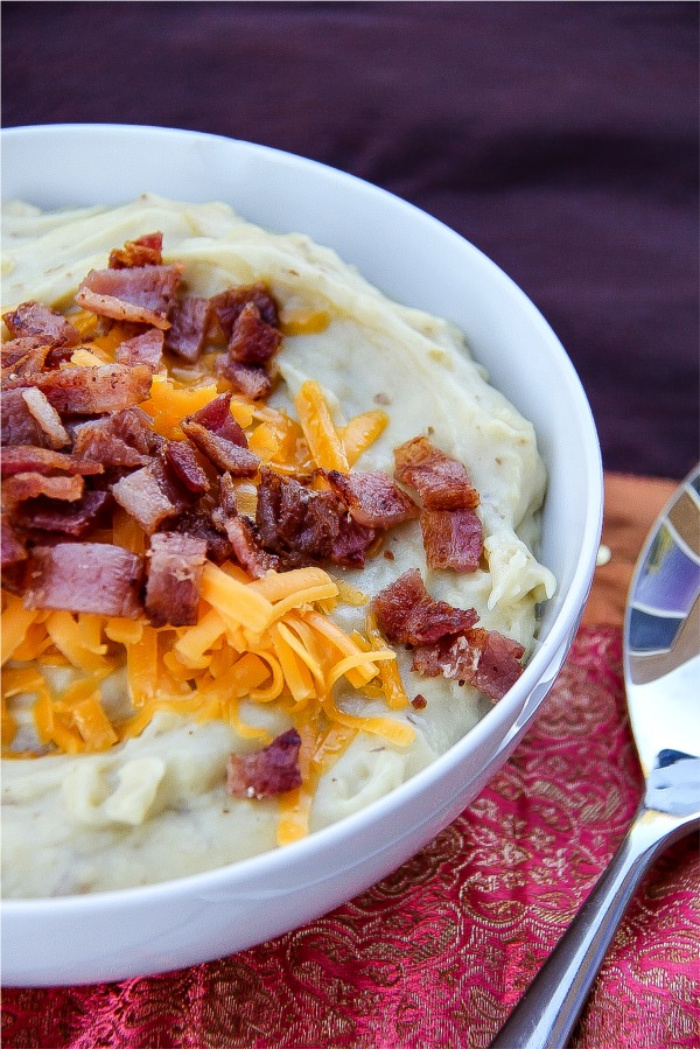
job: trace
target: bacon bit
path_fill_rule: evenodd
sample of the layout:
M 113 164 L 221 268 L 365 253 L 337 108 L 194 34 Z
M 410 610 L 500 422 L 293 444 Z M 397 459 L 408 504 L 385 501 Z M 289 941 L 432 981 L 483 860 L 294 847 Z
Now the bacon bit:
M 83 281 L 75 298 L 76 303 L 89 311 L 115 320 L 146 324 L 162 329 L 169 328 L 168 312 L 181 279 L 182 268 L 179 264 L 167 265 L 149 265 L 122 269 L 92 270 Z
M 252 477 L 257 473 L 260 463 L 260 459 L 246 447 L 219 436 L 196 422 L 183 420 L 181 424 L 182 430 L 204 455 L 220 470 L 228 472 L 234 476 Z M 238 425 L 232 420 L 233 425 Z
M 245 396 L 252 400 L 262 400 L 268 397 L 272 388 L 272 380 L 263 367 L 247 365 L 223 356 L 217 363 L 217 371 L 231 382 L 234 388 Z
M 75 346 L 79 341 L 79 335 L 76 329 L 59 313 L 36 301 L 29 301 L 19 305 L 15 310 L 4 313 L 2 318 L 13 337 L 38 336 L 49 346 Z
M 124 477 L 112 486 L 112 494 L 120 506 L 135 519 L 147 534 L 151 535 L 163 521 L 180 513 L 188 504 L 191 498 L 177 481 L 168 474 L 162 463 L 154 461 L 148 465 Z
M 220 437 L 242 447 L 247 447 L 247 440 L 243 430 L 231 413 L 231 393 L 224 393 L 210 401 L 183 421 L 189 423 L 195 423 L 205 428 Z
M 427 701 L 422 694 L 418 693 L 411 701 L 411 704 L 414 709 L 421 710 L 427 708 Z
M 16 533 L 8 515 L 3 512 L 0 516 L 0 537 L 1 565 L 3 569 L 27 559 L 27 553 L 23 544 Z
M 277 301 L 263 282 L 257 282 L 249 285 L 242 285 L 228 289 L 210 299 L 210 305 L 227 340 L 231 338 L 235 323 L 245 306 L 250 303 L 254 304 L 257 308 L 261 319 L 268 325 L 274 328 L 279 328 L 279 312 Z
M 394 450 L 396 469 L 395 475 L 399 481 L 416 489 L 419 493 L 427 510 L 475 509 L 479 502 L 479 495 L 472 485 L 464 466 L 434 446 L 426 436 L 420 436 L 406 442 Z
M 299 764 L 299 753 L 302 739 L 296 729 L 292 729 L 277 737 L 271 744 L 254 753 L 242 755 L 236 754 L 230 755 L 227 766 L 227 792 L 234 797 L 260 800 L 296 789 L 301 786 L 302 780 Z
M 61 413 L 92 414 L 114 412 L 139 403 L 147 398 L 150 390 L 152 371 L 148 366 L 142 364 L 129 367 L 119 364 L 96 367 L 71 366 L 46 372 L 23 380 L 23 386 L 31 385 L 41 390 L 56 410 Z
M 153 329 L 124 341 L 115 350 L 115 362 L 131 366 L 141 364 L 146 365 L 155 371 L 162 366 L 163 342 L 163 332 L 158 329 Z
M 443 676 L 463 684 L 468 683 L 496 701 L 503 697 L 516 681 L 522 672 L 520 660 L 525 650 L 521 644 L 494 631 L 488 631 L 482 628 L 474 628 L 457 637 L 440 639 L 437 643 L 419 647 L 414 651 L 412 669 L 417 672 L 429 677 Z
M 251 522 L 244 518 L 237 516 L 225 520 L 225 530 L 233 550 L 233 554 L 240 565 L 251 578 L 256 579 L 264 577 L 269 570 L 273 569 L 277 570 L 280 566 L 280 560 L 278 556 L 263 549 Z
M 111 495 L 108 491 L 94 490 L 85 492 L 78 501 L 65 503 L 43 496 L 25 502 L 15 512 L 15 522 L 27 531 L 36 530 L 69 535 L 74 538 L 80 538 L 93 527 L 111 501 Z
M 140 237 L 133 241 L 126 241 L 123 249 L 115 249 L 110 252 L 108 265 L 110 269 L 118 269 L 148 266 L 158 266 L 162 264 L 162 246 L 163 236 L 161 232 L 155 232 Z
M 51 448 L 56 449 L 65 446 L 70 443 L 70 437 L 62 423 L 58 413 L 40 389 L 33 387 L 22 391 L 22 397 L 30 413 L 34 417 L 46 436 L 46 441 Z
M 201 355 L 208 331 L 211 312 L 211 306 L 208 299 L 193 297 L 174 302 L 169 315 L 171 325 L 165 335 L 165 348 L 189 363 L 195 363 Z
M 28 472 L 14 474 L 4 481 L 2 485 L 3 502 L 7 505 L 11 506 L 17 503 L 43 495 L 50 498 L 72 502 L 79 500 L 82 496 L 84 488 L 84 479 L 80 476 L 46 476 L 39 473 Z
M 234 323 L 228 346 L 229 359 L 250 366 L 266 366 L 279 347 L 282 339 L 281 333 L 274 327 L 262 320 L 259 308 L 252 302 L 248 302 L 243 308 Z
M 347 567 L 362 568 L 373 544 L 377 538 L 377 531 L 361 524 L 347 514 L 342 514 L 338 520 L 338 533 L 333 542 L 330 555 L 330 559 L 333 563 Z
M 379 627 L 390 640 L 413 645 L 422 645 L 434 642 L 447 635 L 453 635 L 468 629 L 476 623 L 478 614 L 472 609 L 464 610 L 455 608 L 446 602 L 433 600 L 424 586 L 419 570 L 415 569 L 407 572 L 379 593 L 372 603 Z
M 26 336 L 13 339 L 3 344 L 1 348 L 2 379 L 11 379 L 28 376 L 41 371 L 44 366 L 51 347 L 46 343 L 46 339 L 36 336 Z
M 395 557 L 394 552 L 389 549 L 385 549 L 383 553 L 384 558 L 390 561 L 394 561 Z
M 217 530 L 212 520 L 212 515 L 200 507 L 195 506 L 181 513 L 175 520 L 169 521 L 168 527 L 172 531 L 198 538 L 205 539 L 207 546 L 207 557 L 216 564 L 221 564 L 232 556 L 232 547 L 227 537 Z
M 176 533 L 156 533 L 151 540 L 145 602 L 145 610 L 153 627 L 161 627 L 167 624 L 174 626 L 186 626 L 197 624 L 201 582 L 207 547 L 205 540 Z
M 388 529 L 418 516 L 419 508 L 409 496 L 399 488 L 387 474 L 380 472 L 351 473 L 347 474 L 333 470 L 321 472 L 340 497 L 356 522 L 369 528 Z
M 29 609 L 47 608 L 112 616 L 139 617 L 141 606 L 138 596 L 142 575 L 142 559 L 120 547 L 99 543 L 75 543 L 65 542 L 52 547 L 35 546 L 29 557 L 24 580 L 24 606 Z
M 473 572 L 478 568 L 483 550 L 483 538 L 481 522 L 474 510 L 424 510 L 419 517 L 428 566 L 432 569 L 451 569 L 462 572 Z
M 206 472 L 201 465 L 189 440 L 181 441 L 168 441 L 165 447 L 165 454 L 166 460 L 179 480 L 183 483 L 188 490 L 194 493 L 200 493 L 208 491 L 210 486 Z
M 29 410 L 22 395 L 24 389 L 3 389 L 0 394 L 0 410 L 1 440 L 3 446 L 18 445 L 32 445 L 46 447 L 48 440 L 43 430 Z
M 0 459 L 0 470 L 3 477 L 21 473 L 28 473 L 48 474 L 55 470 L 84 475 L 99 474 L 103 472 L 103 467 L 102 463 L 83 462 L 76 460 L 70 455 L 48 449 L 26 445 L 10 446 L 4 450 Z

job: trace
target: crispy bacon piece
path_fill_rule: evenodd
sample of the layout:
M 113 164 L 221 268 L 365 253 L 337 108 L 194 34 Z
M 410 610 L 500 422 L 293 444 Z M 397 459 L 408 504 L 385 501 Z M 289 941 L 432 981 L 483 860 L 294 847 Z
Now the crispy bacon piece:
M 24 390 L 20 388 L 4 389 L 0 392 L 0 408 L 1 440 L 3 446 L 18 445 L 34 445 L 44 447 L 48 446 L 48 438 L 44 431 L 30 411 L 23 397 Z
M 483 536 L 481 522 L 474 510 L 424 510 L 419 517 L 428 566 L 432 569 L 451 569 L 461 572 L 473 572 L 478 568 L 483 550 Z
M 495 701 L 499 700 L 514 684 L 522 672 L 520 661 L 525 651 L 522 645 L 496 631 L 489 631 L 482 628 L 473 628 L 456 637 L 443 638 L 436 643 L 419 647 L 414 651 L 412 669 L 417 672 L 430 677 L 441 676 L 472 685 Z
M 151 539 L 145 601 L 145 610 L 152 625 L 158 627 L 168 624 L 175 626 L 195 625 L 197 621 L 202 572 L 206 559 L 207 545 L 205 540 L 173 532 L 163 532 L 153 535 Z
M 359 523 L 346 513 L 342 513 L 338 519 L 338 532 L 333 541 L 330 556 L 331 563 L 347 567 L 360 568 L 364 567 L 368 553 L 378 537 L 378 532 Z
M 169 316 L 171 324 L 165 335 L 165 348 L 189 363 L 195 363 L 201 355 L 208 334 L 211 312 L 210 300 L 203 298 L 189 297 L 173 303 Z
M 188 417 L 185 421 L 197 423 L 218 436 L 242 447 L 247 447 L 247 440 L 243 430 L 233 417 L 230 410 L 231 400 L 231 393 L 224 393 L 215 398 L 201 409 Z
M 414 645 L 423 645 L 432 643 L 447 635 L 453 635 L 467 630 L 477 622 L 477 613 L 472 609 L 457 609 L 445 602 L 433 600 L 424 586 L 419 570 L 415 569 L 407 572 L 379 593 L 372 602 L 379 627 L 389 640 Z
M 73 502 L 62 502 L 42 496 L 24 502 L 14 512 L 15 523 L 28 531 L 35 530 L 68 535 L 74 538 L 81 538 L 95 525 L 105 509 L 111 501 L 110 492 L 99 490 L 85 491 L 80 500 Z
M 140 237 L 133 241 L 126 241 L 123 248 L 111 250 L 108 265 L 110 269 L 119 269 L 135 267 L 142 267 L 148 265 L 158 266 L 162 264 L 162 246 L 163 236 L 161 232 L 154 232 Z
M 261 578 L 271 569 L 278 569 L 280 565 L 280 560 L 278 556 L 263 549 L 258 538 L 253 525 L 245 518 L 237 516 L 227 518 L 224 522 L 225 531 L 232 547 L 234 556 L 240 565 L 251 578 Z
M 12 475 L 2 482 L 2 488 L 3 502 L 8 506 L 30 499 L 34 499 L 42 495 L 54 499 L 72 502 L 79 500 L 83 496 L 84 486 L 84 481 L 82 477 L 77 475 L 65 476 L 47 476 L 41 473 L 27 472 Z
M 184 511 L 175 518 L 168 522 L 168 529 L 181 534 L 203 539 L 206 543 L 207 549 L 207 557 L 218 565 L 232 556 L 232 547 L 227 537 L 219 531 L 213 522 L 211 513 L 199 506 L 195 506 Z
M 216 398 L 203 408 L 181 422 L 182 430 L 201 452 L 221 471 L 228 472 L 234 476 L 255 476 L 259 467 L 260 461 L 258 456 L 248 450 L 245 433 L 230 413 L 231 393 L 226 393 Z
M 223 356 L 217 361 L 216 368 L 218 373 L 228 378 L 236 390 L 252 400 L 263 400 L 268 397 L 272 389 L 272 381 L 266 370 L 261 366 L 247 365 L 231 359 L 227 356 Z
M 190 491 L 194 493 L 200 493 L 208 491 L 210 487 L 206 472 L 198 460 L 195 452 L 189 441 L 185 440 L 167 442 L 164 452 L 166 460 L 176 476 L 185 486 Z
M 11 379 L 31 375 L 42 370 L 52 346 L 39 336 L 25 336 L 12 339 L 2 345 L 1 350 L 2 379 Z
M 151 368 L 142 364 L 131 366 L 115 364 L 93 367 L 71 366 L 41 373 L 21 381 L 24 387 L 32 386 L 42 391 L 50 403 L 59 413 L 84 414 L 97 414 L 117 411 L 145 400 L 149 395 L 152 376 Z
M 148 465 L 152 458 L 159 453 L 166 441 L 152 430 L 150 417 L 140 408 L 130 407 L 112 415 L 78 424 L 74 428 L 73 455 L 76 459 L 100 462 L 106 467 L 128 468 Z
M 168 313 L 181 279 L 182 267 L 178 264 L 167 265 L 148 265 L 118 269 L 92 270 L 82 282 L 75 299 L 77 304 L 92 312 L 115 320 L 152 325 L 163 330 L 169 327 Z
M 323 472 L 325 477 L 340 497 L 356 522 L 369 528 L 388 529 L 418 516 L 419 509 L 415 502 L 386 474 L 381 472 L 368 472 L 346 473 L 332 470 Z
M 426 436 L 420 436 L 406 442 L 394 450 L 396 468 L 395 475 L 400 482 L 418 490 L 426 510 L 436 510 L 474 509 L 479 504 L 479 495 L 472 485 L 464 466 L 434 446 Z
M 148 465 L 122 478 L 112 486 L 112 494 L 121 507 L 136 520 L 146 533 L 151 535 L 163 521 L 182 512 L 191 498 L 184 488 L 168 473 L 161 461 L 153 461 Z
M 211 307 L 227 340 L 231 338 L 235 323 L 246 305 L 251 303 L 256 306 L 262 321 L 274 328 L 279 327 L 279 312 L 276 300 L 267 287 L 262 281 L 251 284 L 232 287 L 210 299 Z
M 260 311 L 254 302 L 247 302 L 234 323 L 228 346 L 229 359 L 251 366 L 266 366 L 281 344 L 282 335 L 276 328 L 262 320 Z
M 302 779 L 299 764 L 299 753 L 301 745 L 301 739 L 296 729 L 291 729 L 277 737 L 272 743 L 257 752 L 242 755 L 236 754 L 230 755 L 227 766 L 227 792 L 235 797 L 253 799 L 262 799 L 293 790 L 301 785 Z
M 70 437 L 62 423 L 58 413 L 48 400 L 43 392 L 35 386 L 22 390 L 22 397 L 29 411 L 44 432 L 46 442 L 50 447 L 55 449 L 63 447 L 70 443 Z
M 141 558 L 120 547 L 101 543 L 79 543 L 66 542 L 51 546 L 37 546 L 30 553 L 24 577 L 24 604 L 28 609 L 45 608 L 112 616 L 138 617 L 141 611 L 139 592 L 143 571 Z
M 8 514 L 3 512 L 0 516 L 0 561 L 3 569 L 27 559 L 27 552 L 22 542 L 16 533 Z
M 122 342 L 116 349 L 114 356 L 117 363 L 129 366 L 140 364 L 146 365 L 154 371 L 161 367 L 164 341 L 162 331 L 158 329 L 151 329 Z
M 39 447 L 22 445 L 5 448 L 0 459 L 0 469 L 3 477 L 21 473 L 28 473 L 49 474 L 56 470 L 74 474 L 88 475 L 99 474 L 103 472 L 103 464 L 96 462 L 82 462 L 65 453 Z
M 15 310 L 4 313 L 2 318 L 13 337 L 38 336 L 49 346 L 76 346 L 81 338 L 76 328 L 59 313 L 36 301 L 29 301 L 19 305 Z
M 196 446 L 219 470 L 228 472 L 233 476 L 252 477 L 257 473 L 260 463 L 259 457 L 245 447 L 217 435 L 198 423 L 184 420 L 180 423 L 182 430 Z

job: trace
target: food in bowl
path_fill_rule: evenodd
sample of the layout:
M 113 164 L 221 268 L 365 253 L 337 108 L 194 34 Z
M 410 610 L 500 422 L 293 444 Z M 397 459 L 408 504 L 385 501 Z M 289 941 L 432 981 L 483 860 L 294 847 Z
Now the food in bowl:
M 463 736 L 515 680 L 535 643 L 538 602 L 552 594 L 555 580 L 534 556 L 546 479 L 533 428 L 488 382 L 453 325 L 390 301 L 333 253 L 298 235 L 272 235 L 242 220 L 222 204 L 188 206 L 145 196 L 129 205 L 45 213 L 15 202 L 4 213 L 3 473 L 3 883 L 6 896 L 64 895 L 146 884 L 218 867 L 292 841 L 362 808 L 408 779 Z

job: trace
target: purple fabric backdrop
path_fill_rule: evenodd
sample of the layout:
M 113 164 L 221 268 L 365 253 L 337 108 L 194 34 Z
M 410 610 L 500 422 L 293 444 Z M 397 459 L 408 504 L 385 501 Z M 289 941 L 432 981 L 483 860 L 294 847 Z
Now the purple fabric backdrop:
M 405 197 L 460 231 L 500 264 L 535 301 L 563 340 L 584 382 L 598 423 L 606 468 L 681 477 L 698 455 L 698 5 L 691 3 L 98 3 L 3 3 L 3 122 L 5 126 L 62 121 L 115 121 L 189 127 L 270 144 L 343 168 Z

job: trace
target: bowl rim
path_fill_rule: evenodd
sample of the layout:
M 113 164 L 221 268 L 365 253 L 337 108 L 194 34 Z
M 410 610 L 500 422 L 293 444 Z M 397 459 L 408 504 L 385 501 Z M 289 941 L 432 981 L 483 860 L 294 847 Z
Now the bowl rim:
M 571 394 L 578 403 L 578 418 L 584 441 L 581 447 L 581 471 L 591 491 L 582 532 L 581 553 L 560 608 L 544 639 L 537 639 L 535 650 L 517 683 L 499 703 L 490 708 L 468 732 L 430 764 L 381 798 L 294 843 L 202 872 L 145 885 L 71 895 L 0 900 L 1 909 L 16 918 L 26 914 L 89 912 L 112 906 L 138 905 L 194 893 L 202 898 L 217 889 L 242 890 L 252 877 L 263 878 L 296 863 L 303 863 L 315 853 L 338 846 L 362 832 L 363 825 L 387 818 L 393 809 L 405 806 L 466 759 L 466 753 L 491 733 L 498 719 L 504 722 L 501 745 L 533 689 L 570 643 L 591 585 L 602 528 L 603 474 L 601 453 L 592 412 L 577 371 L 559 339 L 537 306 L 501 267 L 464 236 L 429 213 L 396 194 L 352 174 L 319 161 L 270 146 L 208 132 L 155 125 L 104 122 L 68 123 L 53 123 L 0 128 L 0 151 L 14 141 L 35 135 L 112 134 L 152 138 L 213 140 L 255 156 L 267 156 L 275 163 L 298 168 L 313 168 L 320 176 L 336 178 L 363 194 L 388 199 L 410 216 L 460 242 L 462 248 L 473 250 L 529 313 L 534 324 L 556 352 Z M 0 174 L 0 188 L 4 197 L 4 174 Z M 535 713 L 538 703 L 525 722 Z

